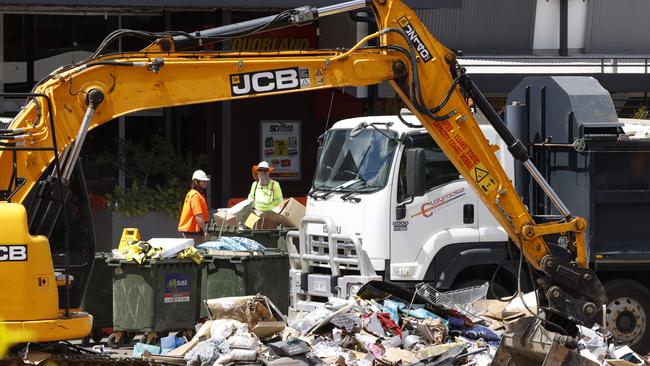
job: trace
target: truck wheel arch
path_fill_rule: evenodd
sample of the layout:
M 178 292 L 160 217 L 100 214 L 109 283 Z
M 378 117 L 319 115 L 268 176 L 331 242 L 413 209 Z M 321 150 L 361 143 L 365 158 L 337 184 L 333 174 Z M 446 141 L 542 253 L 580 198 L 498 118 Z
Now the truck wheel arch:
M 478 278 L 485 275 L 486 270 L 489 271 L 488 281 L 493 273 L 488 268 L 495 268 L 507 258 L 506 242 L 480 242 L 478 243 L 459 243 L 446 245 L 437 252 L 430 264 L 425 275 L 424 280 L 428 282 L 432 282 L 436 288 L 446 289 L 450 289 L 460 281 L 466 281 L 474 278 L 465 276 L 466 274 L 481 268 L 483 273 Z M 507 275 L 516 278 L 516 270 L 510 265 L 502 265 L 501 270 Z

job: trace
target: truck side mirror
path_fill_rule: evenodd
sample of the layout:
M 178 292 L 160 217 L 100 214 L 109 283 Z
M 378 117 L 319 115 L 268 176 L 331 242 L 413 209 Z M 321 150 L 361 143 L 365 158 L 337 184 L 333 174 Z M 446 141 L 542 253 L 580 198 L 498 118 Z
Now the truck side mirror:
M 406 166 L 407 174 L 406 191 L 407 195 L 413 197 L 422 196 L 425 192 L 425 150 L 422 148 L 413 148 L 405 150 L 406 156 Z

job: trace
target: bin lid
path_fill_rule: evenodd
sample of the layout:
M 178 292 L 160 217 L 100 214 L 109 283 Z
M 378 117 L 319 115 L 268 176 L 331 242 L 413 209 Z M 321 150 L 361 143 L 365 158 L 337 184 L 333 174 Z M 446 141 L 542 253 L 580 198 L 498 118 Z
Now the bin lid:
M 203 255 L 204 260 L 207 259 L 217 258 L 219 259 L 242 258 L 250 259 L 248 258 L 278 257 L 287 256 L 289 255 L 280 249 L 270 248 L 271 250 L 268 249 L 264 251 L 240 251 L 218 250 L 209 250 L 208 253 Z

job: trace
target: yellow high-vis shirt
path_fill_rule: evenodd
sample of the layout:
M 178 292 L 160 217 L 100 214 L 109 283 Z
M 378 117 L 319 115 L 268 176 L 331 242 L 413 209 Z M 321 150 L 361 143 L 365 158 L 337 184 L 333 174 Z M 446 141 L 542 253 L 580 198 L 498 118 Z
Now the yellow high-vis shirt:
M 247 198 L 254 201 L 254 209 L 262 211 L 269 211 L 283 202 L 283 197 L 280 185 L 277 181 L 271 180 L 268 185 L 262 185 L 257 181 L 252 183 L 250 192 Z

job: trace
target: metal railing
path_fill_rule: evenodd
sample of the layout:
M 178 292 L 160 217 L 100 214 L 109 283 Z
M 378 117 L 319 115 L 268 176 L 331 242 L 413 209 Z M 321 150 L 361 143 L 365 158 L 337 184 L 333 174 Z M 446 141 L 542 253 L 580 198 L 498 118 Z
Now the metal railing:
M 563 57 L 553 56 L 517 56 L 513 55 L 505 56 L 498 55 L 484 56 L 468 56 L 459 57 L 459 63 L 468 69 L 468 73 L 480 74 L 491 73 L 502 73 L 515 74 L 519 73 L 552 74 L 649 74 L 650 56 L 594 56 L 584 55 Z

